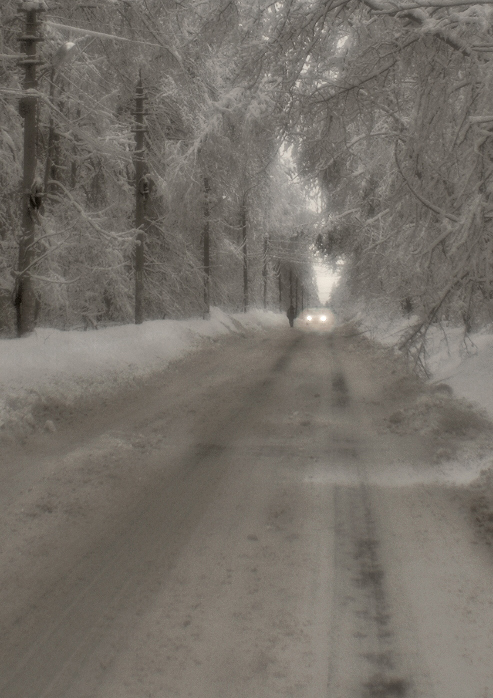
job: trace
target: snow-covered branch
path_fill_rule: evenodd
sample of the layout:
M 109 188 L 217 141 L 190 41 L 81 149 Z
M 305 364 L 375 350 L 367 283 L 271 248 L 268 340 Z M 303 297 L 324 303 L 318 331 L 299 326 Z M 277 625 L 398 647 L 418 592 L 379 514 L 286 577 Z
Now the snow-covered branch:
M 419 193 L 417 191 L 412 185 L 404 173 L 400 164 L 397 153 L 397 143 L 395 149 L 395 161 L 399 172 L 406 185 L 414 196 L 426 207 L 441 217 L 446 218 L 457 223 L 460 219 L 454 215 L 443 210 L 428 200 Z

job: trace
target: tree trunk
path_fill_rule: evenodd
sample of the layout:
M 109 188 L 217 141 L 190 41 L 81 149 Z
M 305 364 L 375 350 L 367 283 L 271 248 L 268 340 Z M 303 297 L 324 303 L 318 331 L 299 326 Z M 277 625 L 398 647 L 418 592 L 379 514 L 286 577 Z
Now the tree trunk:
M 282 312 L 282 269 L 281 264 L 279 261 L 278 268 L 278 281 L 279 303 L 279 311 Z
M 135 202 L 135 228 L 137 229 L 135 255 L 135 324 L 141 324 L 143 320 L 144 270 L 144 247 L 145 243 L 144 230 L 145 203 L 148 195 L 148 186 L 144 176 L 144 136 L 145 132 L 144 119 L 144 98 L 142 82 L 140 77 L 136 91 L 135 130 L 135 137 L 136 145 L 134 153 L 135 177 L 136 177 L 135 186 L 136 197 Z
M 36 219 L 41 203 L 41 192 L 35 182 L 37 129 L 38 99 L 35 94 L 24 95 L 20 101 L 19 108 L 24 120 L 23 188 L 22 197 L 22 232 L 19 244 L 18 273 L 14 298 L 16 313 L 17 334 L 19 337 L 29 334 L 35 328 L 36 300 L 32 283 L 32 268 L 36 257 L 35 246 Z M 25 34 L 21 39 L 25 45 L 26 58 L 19 63 L 25 67 L 24 91 L 37 89 L 36 67 L 39 63 L 36 57 L 36 43 L 42 39 L 37 35 L 39 24 L 36 10 L 26 10 Z
M 247 239 L 247 220 L 246 199 L 246 195 L 244 195 L 241 208 L 241 220 L 242 242 L 243 268 L 243 312 L 247 313 L 249 304 L 248 268 Z
M 204 217 L 203 240 L 203 260 L 204 282 L 204 318 L 208 318 L 210 311 L 210 206 L 209 202 L 210 188 L 209 178 L 205 175 L 203 179 L 204 193 Z
M 268 236 L 265 234 L 263 244 L 263 267 L 262 271 L 263 279 L 263 307 L 265 311 L 267 307 L 267 264 L 268 242 Z

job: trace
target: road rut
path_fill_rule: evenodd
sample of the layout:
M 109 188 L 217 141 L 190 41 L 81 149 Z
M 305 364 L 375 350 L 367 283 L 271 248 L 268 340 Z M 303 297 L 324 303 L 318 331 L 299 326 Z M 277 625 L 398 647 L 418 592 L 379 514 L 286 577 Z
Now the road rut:
M 10 454 L 4 482 L 0 558 L 0 694 L 5 698 L 247 697 L 359 698 L 382 697 L 491 698 L 493 694 L 493 574 L 490 552 L 476 540 L 459 491 L 445 482 L 437 459 L 443 436 L 432 431 L 405 432 L 402 415 L 415 415 L 417 404 L 430 396 L 427 389 L 407 377 L 398 363 L 344 328 L 329 336 L 287 330 L 225 340 L 174 366 L 148 386 L 69 425 Z M 457 454 L 468 439 L 449 437 Z

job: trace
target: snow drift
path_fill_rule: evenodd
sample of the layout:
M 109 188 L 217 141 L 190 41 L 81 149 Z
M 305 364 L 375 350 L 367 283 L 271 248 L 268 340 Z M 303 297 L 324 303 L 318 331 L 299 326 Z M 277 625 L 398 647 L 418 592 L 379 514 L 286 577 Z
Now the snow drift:
M 0 427 L 4 437 L 37 425 L 39 408 L 57 404 L 62 409 L 82 400 L 112 394 L 162 370 L 170 363 L 199 348 L 204 342 L 213 341 L 222 335 L 254 331 L 287 324 L 284 315 L 255 309 L 245 314 L 228 315 L 215 307 L 208 321 L 198 318 L 181 321 L 167 320 L 148 321 L 140 325 L 127 325 L 100 329 L 96 331 L 63 331 L 39 327 L 30 337 L 0 340 Z M 48 429 L 54 428 L 53 422 L 47 421 L 43 426 Z

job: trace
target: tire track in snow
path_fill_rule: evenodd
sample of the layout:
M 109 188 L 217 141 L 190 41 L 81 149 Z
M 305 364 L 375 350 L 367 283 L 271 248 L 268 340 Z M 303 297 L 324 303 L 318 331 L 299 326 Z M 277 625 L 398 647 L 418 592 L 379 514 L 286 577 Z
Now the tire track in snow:
M 64 693 L 119 615 L 124 615 L 127 608 L 133 608 L 137 597 L 152 594 L 166 576 L 191 532 L 198 524 L 228 465 L 228 444 L 229 434 L 241 431 L 243 417 L 258 407 L 276 381 L 281 380 L 302 337 L 297 335 L 289 338 L 281 355 L 269 366 L 261 367 L 260 376 L 236 399 L 226 417 L 219 411 L 208 415 L 207 428 L 201 430 L 175 475 L 164 477 L 151 488 L 141 493 L 133 510 L 123 515 L 117 530 L 107 534 L 103 531 L 97 547 L 71 570 L 64 570 L 56 584 L 42 593 L 12 628 L 4 628 L 0 640 L 0 691 L 2 698 L 57 698 Z
M 332 612 L 330 633 L 332 650 L 329 659 L 328 698 L 414 698 L 421 695 L 398 650 L 398 635 L 392 621 L 392 612 L 387 599 L 385 572 L 379 553 L 379 540 L 371 500 L 371 489 L 368 483 L 365 460 L 368 456 L 368 447 L 358 434 L 358 405 L 353 405 L 350 387 L 343 368 L 334 338 L 330 337 L 328 343 L 331 367 L 332 404 L 341 417 L 340 431 L 335 433 L 332 442 L 333 457 L 345 461 L 354 481 L 353 485 L 335 485 L 333 500 L 335 523 L 334 569 Z

